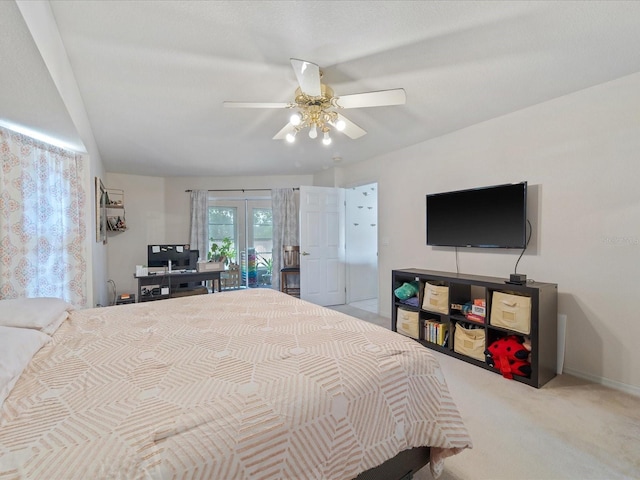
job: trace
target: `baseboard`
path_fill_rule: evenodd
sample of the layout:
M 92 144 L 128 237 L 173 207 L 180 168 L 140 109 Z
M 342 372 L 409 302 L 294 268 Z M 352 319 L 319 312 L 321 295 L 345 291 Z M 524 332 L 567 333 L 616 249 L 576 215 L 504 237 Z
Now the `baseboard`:
M 563 370 L 564 373 L 598 384 L 633 395 L 640 397 L 640 387 L 635 386 L 611 380 L 603 377 L 595 376 L 578 371 L 573 370 L 565 367 Z

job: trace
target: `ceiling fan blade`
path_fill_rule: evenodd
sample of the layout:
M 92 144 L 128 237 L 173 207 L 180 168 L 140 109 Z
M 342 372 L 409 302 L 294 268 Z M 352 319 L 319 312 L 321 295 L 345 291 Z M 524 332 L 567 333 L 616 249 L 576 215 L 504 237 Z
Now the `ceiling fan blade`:
M 341 108 L 358 108 L 384 106 L 406 104 L 406 94 L 404 89 L 400 88 L 398 89 L 386 90 L 355 94 L 336 97 L 335 104 Z
M 295 106 L 290 103 L 260 103 L 242 102 L 224 101 L 223 106 L 227 108 L 291 108 Z
M 286 135 L 291 132 L 295 131 L 295 127 L 291 123 L 287 123 L 273 138 L 274 140 L 278 140 L 285 139 Z
M 366 131 L 342 115 L 338 113 L 338 120 L 341 120 L 345 122 L 345 128 L 340 132 L 343 133 L 352 139 L 356 139 L 359 138 L 367 133 Z M 330 122 L 334 127 L 336 127 L 334 123 Z
M 321 96 L 321 90 L 320 71 L 319 66 L 313 63 L 302 60 L 291 58 L 290 60 L 302 92 L 310 96 Z

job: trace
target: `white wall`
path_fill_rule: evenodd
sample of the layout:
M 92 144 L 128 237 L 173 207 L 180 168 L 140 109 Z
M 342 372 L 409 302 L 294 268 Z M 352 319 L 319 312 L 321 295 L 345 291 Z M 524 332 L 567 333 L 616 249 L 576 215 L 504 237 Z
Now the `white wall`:
M 124 190 L 124 201 L 127 230 L 123 232 L 116 232 L 108 233 L 107 251 L 108 259 L 108 278 L 113 280 L 116 284 L 118 293 L 137 293 L 137 282 L 134 278 L 135 265 L 147 265 L 147 244 L 154 244 L 175 243 L 167 240 L 165 209 L 165 179 L 158 177 L 131 175 L 109 173 L 103 181 L 105 187 Z
M 340 181 L 336 177 L 338 170 L 333 167 L 322 170 L 313 175 L 313 186 L 336 187 Z
M 343 185 L 354 184 L 375 174 L 379 187 L 379 228 L 380 246 L 379 268 L 380 312 L 390 317 L 390 277 L 392 269 L 410 267 L 449 271 L 456 271 L 454 249 L 426 247 L 425 242 L 425 194 L 430 193 L 526 180 L 534 187 L 530 212 L 534 226 L 533 248 L 519 261 L 518 272 L 538 281 L 558 283 L 560 312 L 568 315 L 565 371 L 608 384 L 640 393 L 640 350 L 637 346 L 640 333 L 636 302 L 640 288 L 636 273 L 640 264 L 640 190 L 637 186 L 640 170 L 640 73 L 563 97 L 426 142 L 343 169 Z M 519 252 L 467 249 L 459 253 L 460 272 L 505 277 L 513 271 Z

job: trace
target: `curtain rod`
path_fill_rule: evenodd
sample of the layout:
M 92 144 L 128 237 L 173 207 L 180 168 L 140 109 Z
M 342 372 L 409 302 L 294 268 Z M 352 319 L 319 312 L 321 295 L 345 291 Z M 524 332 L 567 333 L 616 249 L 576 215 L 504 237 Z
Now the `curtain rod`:
M 250 188 L 248 189 L 210 189 L 206 191 L 211 192 L 243 192 L 254 191 L 269 191 L 273 189 L 264 189 Z M 193 191 L 192 189 L 188 189 L 184 191 L 188 193 Z M 293 190 L 299 190 L 299 188 L 297 187 L 293 187 Z

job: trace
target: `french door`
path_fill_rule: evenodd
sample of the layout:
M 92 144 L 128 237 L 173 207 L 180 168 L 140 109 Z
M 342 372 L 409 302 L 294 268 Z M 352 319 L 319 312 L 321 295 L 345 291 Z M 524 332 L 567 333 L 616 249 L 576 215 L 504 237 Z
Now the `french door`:
M 235 253 L 231 261 L 240 265 L 242 274 L 242 283 L 244 287 L 252 287 L 267 286 L 271 285 L 272 231 L 272 214 L 270 197 L 261 197 L 257 198 L 209 198 L 209 234 L 210 242 L 220 244 L 225 237 L 231 238 Z

